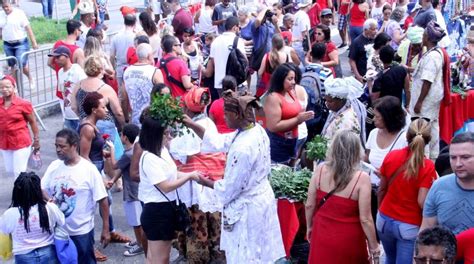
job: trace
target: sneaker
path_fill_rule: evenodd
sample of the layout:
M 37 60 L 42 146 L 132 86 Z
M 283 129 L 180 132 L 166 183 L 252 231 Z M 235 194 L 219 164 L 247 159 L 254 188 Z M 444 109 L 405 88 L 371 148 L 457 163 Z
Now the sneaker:
M 135 256 L 140 254 L 144 254 L 144 252 L 143 248 L 137 245 L 134 246 L 123 253 L 125 257 Z
M 337 47 L 339 49 L 344 47 L 348 45 L 345 43 L 343 43 Z
M 138 245 L 137 241 L 132 241 L 134 242 L 129 242 L 123 245 L 128 249 L 132 248 L 137 245 Z

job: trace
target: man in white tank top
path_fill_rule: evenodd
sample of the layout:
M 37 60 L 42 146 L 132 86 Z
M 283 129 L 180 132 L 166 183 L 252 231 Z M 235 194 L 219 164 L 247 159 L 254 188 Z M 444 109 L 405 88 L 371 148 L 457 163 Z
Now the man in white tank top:
M 151 45 L 145 43 L 138 45 L 136 52 L 139 61 L 125 69 L 123 77 L 125 88 L 125 93 L 124 97 L 128 98 L 129 108 L 131 111 L 131 123 L 132 123 L 140 127 L 139 117 L 144 108 L 150 104 L 150 94 L 154 85 L 158 83 L 163 83 L 163 77 L 161 71 L 154 66 L 154 56 Z M 123 114 L 127 117 L 128 113 Z

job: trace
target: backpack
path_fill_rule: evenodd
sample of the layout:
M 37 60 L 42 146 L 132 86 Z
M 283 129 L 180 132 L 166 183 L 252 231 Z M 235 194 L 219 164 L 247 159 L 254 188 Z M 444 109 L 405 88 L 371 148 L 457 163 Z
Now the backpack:
M 306 72 L 302 76 L 300 83 L 301 86 L 303 86 L 308 96 L 308 103 L 305 111 L 314 111 L 315 114 L 313 119 L 306 121 L 306 123 L 308 130 L 308 141 L 310 141 L 315 135 L 320 134 L 323 128 L 327 118 L 329 114 L 329 111 L 325 105 L 325 101 L 322 95 L 321 90 L 321 84 L 319 75 L 321 68 L 306 68 Z
M 181 81 L 178 80 L 171 76 L 171 75 L 167 67 L 167 63 L 168 63 L 173 60 L 178 59 L 177 57 L 172 56 L 166 59 L 161 58 L 160 61 L 160 66 L 159 68 L 164 70 L 166 79 L 171 83 L 174 84 L 182 89 L 186 91 L 185 87 L 184 86 Z
M 248 74 L 248 62 L 246 56 L 237 48 L 238 36 L 236 36 L 233 43 L 232 47 L 229 47 L 230 52 L 228 58 L 226 66 L 226 75 L 230 75 L 235 77 L 238 85 L 242 83 L 247 80 Z

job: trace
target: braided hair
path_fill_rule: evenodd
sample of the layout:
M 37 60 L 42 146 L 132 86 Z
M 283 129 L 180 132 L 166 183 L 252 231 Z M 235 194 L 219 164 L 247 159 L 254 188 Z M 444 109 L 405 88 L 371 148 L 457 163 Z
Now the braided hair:
M 39 177 L 33 172 L 22 172 L 19 176 L 15 181 L 12 193 L 12 202 L 10 207 L 19 207 L 20 216 L 24 223 L 24 227 L 27 233 L 30 232 L 29 221 L 28 222 L 30 209 L 33 205 L 38 205 L 38 209 L 40 220 L 40 226 L 43 232 L 47 231 L 47 232 L 51 234 L 51 228 L 50 230 L 48 215 L 46 207 L 46 201 L 43 197 L 43 194 L 41 188 L 41 181 Z

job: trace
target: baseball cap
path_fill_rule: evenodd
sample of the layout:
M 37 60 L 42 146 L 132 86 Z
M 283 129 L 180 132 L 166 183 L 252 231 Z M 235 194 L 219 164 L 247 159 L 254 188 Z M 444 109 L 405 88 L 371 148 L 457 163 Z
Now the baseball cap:
M 59 46 L 55 49 L 49 54 L 48 53 L 48 57 L 58 57 L 63 55 L 69 57 L 71 56 L 70 50 L 66 47 L 62 45 L 60 46 Z
M 135 15 L 134 14 L 136 13 L 136 9 L 132 7 L 127 6 L 124 6 L 120 7 L 120 10 L 123 16 L 125 16 L 129 14 Z
M 327 8 L 323 9 L 321 12 L 321 16 L 332 15 L 332 13 L 331 9 Z
M 78 10 L 79 8 L 80 15 L 82 15 L 94 13 L 94 8 L 91 4 L 90 2 L 82 1 L 77 5 L 79 5 Z

